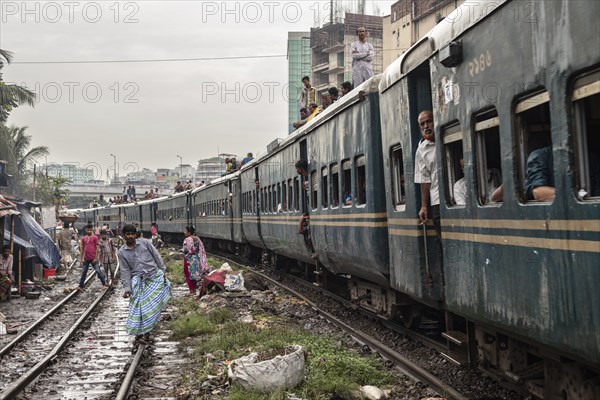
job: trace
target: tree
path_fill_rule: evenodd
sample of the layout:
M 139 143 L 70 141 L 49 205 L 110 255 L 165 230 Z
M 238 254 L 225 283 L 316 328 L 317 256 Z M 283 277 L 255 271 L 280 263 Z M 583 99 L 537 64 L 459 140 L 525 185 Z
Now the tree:
M 31 141 L 31 136 L 26 133 L 27 127 L 18 127 L 14 126 L 8 127 L 0 123 L 0 159 L 7 161 L 7 172 L 14 176 L 11 178 L 13 190 L 13 194 L 21 195 L 25 193 L 25 189 L 29 183 L 29 177 L 26 173 L 37 159 L 48 155 L 50 150 L 45 146 L 38 146 L 30 149 Z
M 36 200 L 41 202 L 46 205 L 53 204 L 58 212 L 61 208 L 61 206 L 66 204 L 69 199 L 70 190 L 64 189 L 64 187 L 71 182 L 65 178 L 48 177 L 41 171 L 36 172 L 35 196 Z M 33 197 L 33 188 L 28 188 L 27 197 Z
M 4 123 L 6 122 L 11 111 L 16 107 L 23 104 L 27 104 L 33 107 L 35 103 L 36 94 L 24 87 L 14 84 L 7 84 L 2 81 L 2 75 L 1 71 L 5 63 L 9 65 L 12 60 L 13 53 L 6 50 L 0 49 L 0 123 Z

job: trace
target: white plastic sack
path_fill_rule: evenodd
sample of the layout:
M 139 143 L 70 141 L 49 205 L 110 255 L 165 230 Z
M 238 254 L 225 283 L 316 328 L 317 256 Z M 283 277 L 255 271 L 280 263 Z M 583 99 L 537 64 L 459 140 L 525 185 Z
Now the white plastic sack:
M 258 353 L 253 353 L 235 360 L 228 366 L 228 376 L 231 381 L 245 389 L 270 390 L 281 388 L 291 388 L 296 386 L 302 382 L 305 374 L 305 360 L 304 351 L 301 346 L 295 345 L 288 348 L 293 352 L 283 356 L 277 356 L 272 359 L 257 363 Z
M 244 279 L 241 271 L 237 274 L 225 274 L 224 285 L 225 290 L 233 292 L 234 291 L 245 291 Z

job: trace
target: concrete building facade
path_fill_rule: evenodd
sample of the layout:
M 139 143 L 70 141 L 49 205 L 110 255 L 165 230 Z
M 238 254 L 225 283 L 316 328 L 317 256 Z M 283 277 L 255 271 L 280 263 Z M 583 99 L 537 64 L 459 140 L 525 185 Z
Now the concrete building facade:
M 47 173 L 47 175 L 56 178 L 63 178 L 67 179 L 72 183 L 82 183 L 94 180 L 95 178 L 94 174 L 94 170 L 90 168 L 81 168 L 74 164 L 62 164 L 52 163 L 45 166 Z
M 401 0 L 391 5 L 391 15 L 385 18 L 384 34 L 383 38 L 384 44 L 384 69 L 388 67 L 389 65 L 435 26 L 465 1 L 463 0 Z
M 199 160 L 195 177 L 195 182 L 198 183 L 203 181 L 207 184 L 211 181 L 220 177 L 225 173 L 226 167 L 225 163 L 223 158 L 218 157 L 215 157 L 207 159 Z

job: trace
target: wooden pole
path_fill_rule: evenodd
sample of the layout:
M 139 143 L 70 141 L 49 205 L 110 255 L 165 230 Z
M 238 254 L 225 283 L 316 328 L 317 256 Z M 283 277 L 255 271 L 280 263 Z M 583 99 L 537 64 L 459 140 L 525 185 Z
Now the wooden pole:
M 15 254 L 13 253 L 14 241 L 14 215 L 11 215 L 11 231 L 10 244 L 10 248 L 11 254 Z
M 23 248 L 21 248 L 19 252 L 19 259 L 18 270 L 19 276 L 18 280 L 19 290 L 19 295 L 22 295 L 22 266 L 23 252 Z

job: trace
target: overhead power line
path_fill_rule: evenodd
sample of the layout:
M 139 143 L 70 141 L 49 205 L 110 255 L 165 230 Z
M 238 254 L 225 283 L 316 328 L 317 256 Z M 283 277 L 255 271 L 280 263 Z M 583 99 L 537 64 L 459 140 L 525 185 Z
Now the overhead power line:
M 15 61 L 10 64 L 96 64 L 119 63 L 141 63 L 164 62 L 180 62 L 203 61 L 226 60 L 249 59 L 280 58 L 288 56 L 284 54 L 282 55 L 267 55 L 245 56 L 214 57 L 190 58 L 157 59 L 145 59 L 123 60 L 74 60 L 52 61 Z

